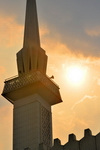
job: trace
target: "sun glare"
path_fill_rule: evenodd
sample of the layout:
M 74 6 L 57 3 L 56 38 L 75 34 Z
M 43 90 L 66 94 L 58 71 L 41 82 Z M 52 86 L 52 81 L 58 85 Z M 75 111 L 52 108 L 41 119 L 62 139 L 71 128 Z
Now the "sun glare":
M 83 68 L 76 66 L 72 66 L 68 68 L 67 71 L 67 77 L 68 81 L 72 84 L 76 84 L 74 85 L 82 83 L 84 79 L 86 74 L 86 70 Z

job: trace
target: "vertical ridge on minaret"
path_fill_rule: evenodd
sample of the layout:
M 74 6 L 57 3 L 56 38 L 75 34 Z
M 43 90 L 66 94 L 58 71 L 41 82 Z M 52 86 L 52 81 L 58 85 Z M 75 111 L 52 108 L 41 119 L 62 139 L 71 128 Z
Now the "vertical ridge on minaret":
M 40 46 L 39 32 L 38 23 L 37 13 L 36 6 L 36 1 L 34 0 L 27 0 L 26 11 L 25 25 L 24 36 L 24 40 L 23 47 L 30 47 L 34 46 L 34 44 L 38 46 Z

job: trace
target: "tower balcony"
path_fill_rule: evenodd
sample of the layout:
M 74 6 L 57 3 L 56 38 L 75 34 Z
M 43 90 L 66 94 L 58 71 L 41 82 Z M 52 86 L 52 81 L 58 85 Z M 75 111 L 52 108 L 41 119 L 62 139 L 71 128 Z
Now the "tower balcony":
M 6 80 L 5 80 L 4 84 L 5 82 L 4 88 L 2 93 L 2 97 L 3 96 L 7 99 L 12 103 L 17 100 L 33 94 L 36 93 L 40 94 L 50 105 L 52 105 L 62 102 L 62 100 L 60 94 L 58 85 L 52 81 L 49 77 L 43 74 L 39 71 L 33 71 L 35 72 L 30 72 L 30 73 L 19 76 L 13 77 Z

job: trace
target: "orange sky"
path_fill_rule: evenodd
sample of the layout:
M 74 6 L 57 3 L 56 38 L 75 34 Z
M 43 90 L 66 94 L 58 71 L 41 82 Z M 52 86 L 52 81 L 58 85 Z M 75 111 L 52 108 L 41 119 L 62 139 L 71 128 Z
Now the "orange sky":
M 60 138 L 63 144 L 67 142 L 68 134 L 73 133 L 77 135 L 77 139 L 81 139 L 84 135 L 83 129 L 90 128 L 95 136 L 100 130 L 100 118 L 99 120 L 100 112 L 99 108 L 100 104 L 100 57 L 99 52 L 100 42 L 100 18 L 98 22 L 94 18 L 94 26 L 91 25 L 91 16 L 90 18 L 90 22 L 86 21 L 83 28 L 79 28 L 80 33 L 79 31 L 76 35 L 75 30 L 70 27 L 71 29 L 70 33 L 65 30 L 68 22 L 74 18 L 75 19 L 73 12 L 71 15 L 68 15 L 68 21 L 66 18 L 65 21 L 66 27 L 63 29 L 63 24 L 60 28 L 60 21 L 57 28 L 57 24 L 49 24 L 51 18 L 48 19 L 49 23 L 46 22 L 44 17 L 39 14 L 39 18 L 43 18 L 40 21 L 40 25 L 41 45 L 43 49 L 45 49 L 47 54 L 49 58 L 48 63 L 47 75 L 54 75 L 54 81 L 58 84 L 60 88 L 60 92 L 63 100 L 63 103 L 58 104 L 52 107 L 53 115 L 53 138 Z M 7 13 L 0 12 L 0 84 L 0 91 L 2 92 L 3 87 L 3 83 L 5 79 L 17 74 L 16 59 L 16 53 L 22 48 L 23 32 L 23 23 L 18 22 L 16 15 L 12 13 L 7 14 Z M 0 128 L 0 147 L 2 150 L 11 149 L 12 145 L 12 113 L 13 106 L 6 100 L 0 96 L 0 123 L 1 121 Z M 68 68 L 73 66 L 77 66 L 87 72 L 84 75 L 84 79 L 82 83 L 78 85 L 71 82 L 68 77 L 68 71 L 67 73 Z M 56 12 L 55 15 L 60 11 L 56 9 L 52 13 Z M 74 23 L 78 26 L 77 18 Z M 60 29 L 65 31 L 61 34 Z M 61 7 L 62 12 L 64 13 L 63 7 Z M 86 14 L 83 13 L 83 19 Z M 64 24 L 64 20 L 62 17 L 62 21 Z M 52 22 L 56 22 L 53 19 Z M 71 6 L 76 7 L 72 4 Z M 81 9 L 79 7 L 78 11 Z M 84 28 L 84 33 L 83 35 L 83 30 Z M 38 7 L 40 8 L 40 4 Z M 41 10 L 38 11 L 41 12 Z

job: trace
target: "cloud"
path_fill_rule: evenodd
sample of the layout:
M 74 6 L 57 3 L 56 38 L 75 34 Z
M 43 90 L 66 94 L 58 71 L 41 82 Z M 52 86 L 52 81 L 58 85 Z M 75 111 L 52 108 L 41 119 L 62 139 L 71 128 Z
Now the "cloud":
M 80 98 L 80 92 L 78 88 L 78 93 L 75 92 L 75 93 L 74 95 L 72 92 L 69 94 L 73 94 L 73 96 L 69 97 L 68 96 L 68 89 L 66 89 L 65 91 L 67 90 L 66 95 L 67 95 L 66 98 L 62 104 L 59 104 L 59 106 L 55 106 L 54 110 L 53 111 L 53 122 L 54 136 L 55 138 L 59 137 L 62 141 L 62 142 L 64 145 L 67 141 L 67 135 L 72 133 L 76 134 L 77 138 L 77 139 L 81 139 L 83 136 L 83 130 L 87 128 L 90 128 L 93 132 L 93 134 L 97 134 L 100 130 L 100 118 L 99 120 L 100 112 L 100 108 L 99 110 L 100 102 L 100 96 L 94 95 L 93 96 L 94 92 L 92 95 L 84 95 L 83 98 L 76 102 L 75 103 L 71 108 L 70 105 L 72 102 L 76 101 L 76 98 L 78 99 L 79 96 Z M 75 94 L 78 94 L 77 95 L 77 98 L 76 95 Z
M 41 36 L 42 45 L 44 46 L 44 44 L 48 44 L 48 47 L 51 47 L 51 49 L 52 53 L 55 48 L 54 44 L 52 45 L 52 41 L 54 40 L 55 41 L 55 45 L 58 43 L 60 43 L 66 47 L 64 51 L 61 47 L 61 50 L 57 52 L 61 52 L 67 55 L 68 51 L 73 54 L 79 57 L 82 55 L 86 57 L 100 57 L 99 46 L 100 48 L 99 42 L 100 28 L 99 9 L 100 3 L 96 0 L 95 3 L 90 1 L 84 3 L 83 1 L 76 0 L 64 1 L 56 0 L 54 1 L 44 0 L 42 1 L 37 2 L 38 14 L 39 18 L 40 30 L 42 29 Z M 9 20 L 9 25 L 7 21 L 4 26 L 6 27 L 1 26 L 4 31 L 4 27 L 5 28 L 7 35 L 7 37 L 4 41 L 3 37 L 1 42 L 3 42 L 5 46 L 6 45 L 11 46 L 15 44 L 15 42 L 17 46 L 19 43 L 19 41 L 22 45 L 22 37 L 23 27 L 25 12 L 25 1 L 15 1 L 13 4 L 13 0 L 10 0 L 9 4 L 7 0 L 0 0 L 0 1 L 2 5 L 0 5 L 1 9 L 0 8 L 1 12 L 4 16 L 6 16 L 5 20 Z M 13 27 L 14 24 L 14 28 L 10 28 L 7 26 Z M 96 39 L 92 38 L 90 37 L 96 37 Z M 54 48 L 50 46 L 50 45 L 54 46 Z M 9 29 L 9 33 L 8 32 L 7 28 Z M 0 31 L 2 34 L 3 36 L 3 32 Z M 9 39 L 8 35 L 8 33 L 10 37 Z M 0 18 L 1 21 L 3 19 L 1 18 Z M 12 20 L 10 19 L 13 18 Z
M 100 130 L 99 126 L 100 122 L 99 118 L 100 112 L 99 106 L 100 104 L 100 96 L 94 96 L 96 95 L 92 96 L 90 95 L 86 95 L 82 98 L 84 99 L 82 99 L 73 106 L 73 113 L 75 120 L 79 120 L 80 124 L 80 128 L 81 126 L 82 128 L 81 123 L 82 122 L 86 123 L 84 124 L 84 128 L 89 127 L 92 129 L 93 129 L 94 132 L 98 132 L 98 130 Z M 78 124 L 76 121 L 76 126 L 77 128 Z
M 100 44 L 99 39 L 100 30 L 99 28 L 100 24 L 99 11 L 100 2 L 96 1 L 95 3 L 90 1 L 86 2 L 81 1 L 81 2 L 78 0 L 72 1 L 74 0 L 66 1 L 62 1 L 62 3 L 59 1 L 52 1 L 54 2 L 44 0 L 43 2 L 38 3 L 40 18 L 40 23 L 43 21 L 49 29 L 50 31 L 49 38 L 51 34 L 52 39 L 54 36 L 56 41 L 58 40 L 58 35 L 60 38 L 60 43 L 61 43 L 67 47 L 68 47 L 69 51 L 74 54 L 78 57 L 81 55 L 82 55 L 85 57 L 100 57 L 100 53 L 99 48 L 100 47 L 99 42 Z M 91 38 L 91 36 L 96 36 L 96 38 Z M 41 9 L 41 8 L 45 8 L 46 9 Z M 65 51 L 66 53 L 67 56 L 67 51 Z M 95 26 L 96 28 L 96 29 L 94 28 Z M 51 51 L 53 50 L 52 48 Z
M 4 147 L 1 141 L 0 145 L 0 149 L 3 150 L 4 150 Z
M 1 145 L 3 149 L 1 150 L 4 150 L 8 148 L 8 145 L 10 150 L 11 148 L 12 134 L 12 107 L 10 106 L 2 106 L 4 107 L 0 107 L 0 123 L 1 121 L 0 126 L 0 143 L 4 143 L 0 145 L 0 147 Z M 9 140 L 8 138 L 9 136 Z
M 96 27 L 95 27 L 91 29 L 92 28 L 88 29 L 85 30 L 86 34 L 92 37 L 96 37 L 100 36 L 100 26 Z
M 71 109 L 73 110 L 75 106 L 84 101 L 88 99 L 95 100 L 97 99 L 97 96 L 96 95 L 92 96 L 88 95 L 85 95 L 82 99 L 74 104 Z
M 97 82 L 97 83 L 100 87 L 100 77 Z
M 3 83 L 3 78 L 5 75 L 6 71 L 4 67 L 2 66 L 0 66 L 0 84 L 1 82 L 0 87 L 0 92 L 1 94 Z
M 2 14 L 3 15 L 11 18 L 13 16 L 15 19 L 16 17 L 16 22 L 20 23 L 22 25 L 24 21 L 25 11 L 25 7 L 26 1 L 18 1 L 20 0 L 16 1 L 10 0 L 9 2 L 6 0 L 0 0 L 0 14 Z
M 1 66 L 0 67 L 0 75 L 3 74 L 4 74 L 5 70 L 5 68 Z
M 40 32 L 40 37 L 42 38 L 44 36 L 49 34 L 50 32 L 48 28 L 47 29 L 46 25 L 41 25 Z
M 23 26 L 18 24 L 16 21 L 14 17 L 12 17 L 4 16 L 0 15 L 0 47 L 11 47 L 21 43 L 22 44 L 23 27 Z

